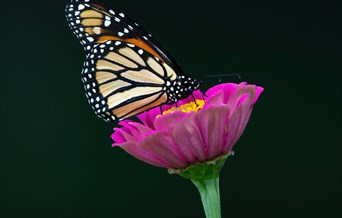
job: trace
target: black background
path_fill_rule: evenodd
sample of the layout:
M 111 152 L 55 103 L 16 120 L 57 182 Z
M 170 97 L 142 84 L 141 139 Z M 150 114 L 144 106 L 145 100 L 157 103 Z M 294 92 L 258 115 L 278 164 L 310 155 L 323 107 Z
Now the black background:
M 235 155 L 228 160 L 221 174 L 222 217 L 341 217 L 341 24 L 341 6 L 335 1 L 224 1 L 212 0 L 208 2 L 176 0 L 172 1 L 136 1 L 108 1 L 135 19 L 154 35 L 174 56 L 187 74 L 196 77 L 221 73 L 241 73 L 242 80 L 233 77 L 225 78 L 225 81 L 239 82 L 244 81 L 262 86 L 265 90 L 255 107 L 247 129 L 235 147 Z M 204 217 L 199 195 L 191 182 L 175 175 L 168 175 L 166 170 L 148 165 L 133 158 L 118 148 L 112 148 L 110 135 L 115 124 L 107 124 L 94 115 L 84 96 L 80 73 L 84 57 L 83 49 L 68 27 L 64 15 L 65 1 L 27 1 L 1 1 L 1 178 L 0 182 L 1 218 L 82 217 Z M 204 79 L 203 91 L 217 83 L 217 79 Z

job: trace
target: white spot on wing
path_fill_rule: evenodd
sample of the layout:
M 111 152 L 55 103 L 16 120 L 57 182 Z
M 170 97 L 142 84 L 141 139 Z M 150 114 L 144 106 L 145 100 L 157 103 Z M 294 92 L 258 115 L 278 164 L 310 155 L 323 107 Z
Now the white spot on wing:
M 82 4 L 78 5 L 78 10 L 82 10 L 86 7 Z
M 106 20 L 104 23 L 104 24 L 107 28 L 111 23 L 111 21 L 110 20 Z
M 100 34 L 101 32 L 101 28 L 99 27 L 95 27 L 94 26 L 93 31 L 95 34 Z

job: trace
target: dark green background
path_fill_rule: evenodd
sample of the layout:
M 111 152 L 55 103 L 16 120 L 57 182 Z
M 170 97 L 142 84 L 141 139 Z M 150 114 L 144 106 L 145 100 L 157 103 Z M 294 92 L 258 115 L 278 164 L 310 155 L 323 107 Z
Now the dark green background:
M 341 8 L 336 1 L 221 1 L 213 0 L 205 2 L 180 0 L 168 1 L 116 1 L 109 1 L 135 19 L 154 35 L 173 55 L 188 74 L 197 77 L 211 74 L 236 72 L 242 75 L 242 81 L 263 86 L 265 91 L 256 105 L 247 129 L 235 147 L 235 155 L 229 159 L 221 174 L 222 217 L 287 217 L 341 217 L 341 15 Z M 1 177 L 0 185 L 1 218 L 90 217 L 149 217 L 153 218 L 190 217 L 204 217 L 199 196 L 194 186 L 188 181 L 176 175 L 168 175 L 166 170 L 148 165 L 133 158 L 118 148 L 112 148 L 110 135 L 115 124 L 107 124 L 94 115 L 86 100 L 80 76 L 84 53 L 76 38 L 68 28 L 64 15 L 65 1 L 30 1 L 8 0 L 1 2 Z M 203 90 L 217 83 L 216 79 L 206 79 L 203 84 Z M 233 76 L 225 81 L 241 82 Z

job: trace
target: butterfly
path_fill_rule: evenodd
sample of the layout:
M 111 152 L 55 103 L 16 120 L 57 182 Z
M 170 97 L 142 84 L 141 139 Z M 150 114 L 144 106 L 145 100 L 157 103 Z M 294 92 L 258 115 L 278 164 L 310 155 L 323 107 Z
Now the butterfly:
M 85 93 L 89 103 L 97 115 L 106 121 L 116 121 L 125 119 L 164 104 L 172 104 L 191 95 L 193 91 L 199 89 L 201 82 L 184 74 L 180 67 L 169 53 L 162 47 L 160 43 L 130 17 L 104 2 L 97 0 L 73 0 L 66 7 L 65 11 L 68 24 L 72 31 L 77 37 L 84 48 L 86 57 L 81 74 L 81 78 L 84 84 Z

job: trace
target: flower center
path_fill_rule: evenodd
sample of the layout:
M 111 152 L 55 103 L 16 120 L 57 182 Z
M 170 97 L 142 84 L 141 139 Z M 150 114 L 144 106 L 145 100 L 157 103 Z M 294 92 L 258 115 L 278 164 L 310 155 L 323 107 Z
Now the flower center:
M 196 102 L 192 102 L 178 106 L 179 107 L 172 107 L 172 108 L 162 112 L 163 115 L 169 113 L 171 113 L 175 111 L 180 111 L 185 112 L 187 113 L 192 111 L 197 112 L 202 108 L 203 108 L 204 104 L 205 104 L 205 100 L 196 100 Z

